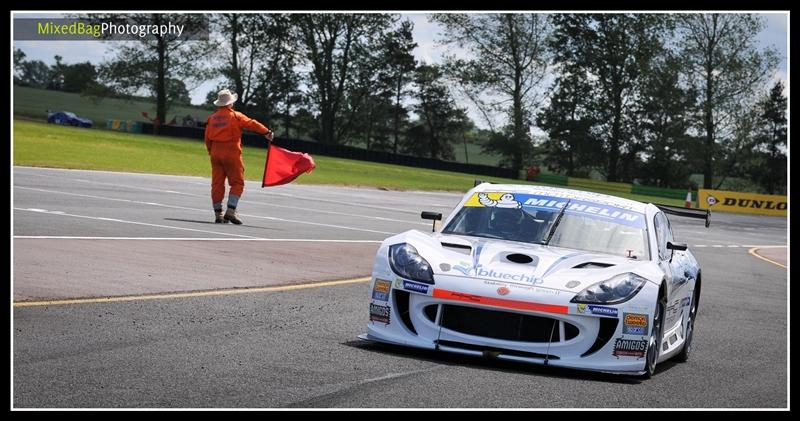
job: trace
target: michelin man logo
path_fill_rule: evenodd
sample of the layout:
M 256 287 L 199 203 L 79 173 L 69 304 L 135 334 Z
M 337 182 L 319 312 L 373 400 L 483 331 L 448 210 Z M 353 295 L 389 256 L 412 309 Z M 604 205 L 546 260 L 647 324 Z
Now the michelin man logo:
M 487 207 L 510 208 L 521 208 L 520 202 L 516 201 L 513 195 L 509 193 L 503 194 L 498 200 L 494 200 L 489 198 L 486 193 L 479 193 L 478 197 L 480 204 Z

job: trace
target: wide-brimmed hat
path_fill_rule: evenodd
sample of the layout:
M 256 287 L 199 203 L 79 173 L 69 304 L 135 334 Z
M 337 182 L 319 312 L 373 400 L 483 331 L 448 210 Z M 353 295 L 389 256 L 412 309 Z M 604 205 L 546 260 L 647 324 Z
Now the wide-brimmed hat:
M 238 94 L 234 93 L 227 89 L 224 89 L 218 92 L 218 98 L 213 104 L 218 107 L 230 105 L 234 103 L 238 100 Z

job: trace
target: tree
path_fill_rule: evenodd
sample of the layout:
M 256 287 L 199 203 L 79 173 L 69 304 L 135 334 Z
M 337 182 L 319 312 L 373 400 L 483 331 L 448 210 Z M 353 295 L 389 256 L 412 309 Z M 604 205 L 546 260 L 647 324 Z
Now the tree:
M 101 80 L 114 91 L 126 95 L 136 95 L 142 90 L 153 95 L 156 101 L 156 117 L 164 124 L 169 103 L 170 82 L 179 80 L 183 83 L 202 80 L 206 77 L 204 60 L 199 59 L 210 51 L 211 45 L 206 43 L 187 41 L 186 34 L 194 33 L 206 27 L 206 19 L 203 15 L 195 14 L 126 14 L 125 19 L 132 24 L 145 25 L 178 24 L 185 25 L 183 39 L 171 34 L 162 35 L 156 34 L 134 41 L 115 44 L 116 56 L 102 64 L 100 70 Z M 105 18 L 97 15 L 90 15 L 90 19 Z M 119 19 L 119 16 L 109 16 L 108 19 Z
M 632 142 L 632 130 L 635 100 L 637 96 L 641 75 L 646 71 L 653 56 L 660 50 L 669 21 L 662 15 L 634 14 L 570 14 L 554 16 L 555 31 L 550 46 L 557 64 L 567 71 L 583 79 L 595 87 L 590 97 L 586 99 L 595 110 L 603 132 L 604 147 L 607 157 L 605 174 L 608 181 L 617 181 L 619 177 L 619 164 L 622 157 L 624 167 L 630 165 L 640 147 Z
M 663 187 L 686 188 L 691 170 L 685 158 L 688 154 L 684 148 L 692 122 L 692 118 L 695 105 L 696 92 L 681 86 L 682 66 L 681 59 L 664 49 L 644 77 L 641 93 L 638 102 L 638 115 L 637 137 L 642 139 L 646 160 L 638 177 L 643 183 Z
M 785 192 L 787 180 L 787 159 L 786 154 L 788 137 L 787 136 L 787 99 L 783 94 L 784 86 L 779 80 L 764 98 L 759 101 L 755 110 L 757 117 L 753 140 L 746 149 L 747 155 L 744 159 L 743 170 L 747 176 L 760 184 L 767 193 L 772 194 Z
M 760 50 L 756 47 L 756 37 L 766 24 L 764 19 L 752 14 L 691 14 L 679 15 L 678 19 L 681 36 L 680 42 L 683 59 L 689 66 L 689 82 L 699 91 L 702 120 L 702 129 L 705 133 L 704 162 L 704 188 L 712 188 L 713 182 L 715 150 L 720 131 L 730 130 L 734 122 L 730 117 L 737 103 L 743 97 L 752 95 L 756 89 L 762 85 L 769 73 L 777 63 L 777 53 L 771 48 Z
M 39 60 L 31 60 L 29 61 L 23 61 L 19 67 L 19 76 L 18 80 L 21 85 L 34 88 L 45 89 L 51 83 L 52 73 L 50 66 Z
M 50 79 L 47 86 L 47 89 L 52 90 L 63 90 L 64 78 L 64 70 L 66 66 L 62 61 L 62 57 L 59 55 L 54 55 L 55 64 L 51 66 Z
M 307 83 L 311 90 L 311 98 L 319 112 L 321 127 L 320 134 L 322 143 L 339 143 L 340 139 L 344 105 L 348 94 L 347 88 L 353 85 L 348 83 L 354 76 L 353 62 L 355 50 L 369 51 L 392 21 L 392 16 L 383 14 L 291 14 L 293 27 L 301 42 L 301 51 L 312 67 Z
M 404 88 L 408 81 L 408 76 L 415 68 L 416 62 L 412 53 L 417 44 L 413 39 L 413 23 L 407 20 L 402 22 L 398 28 L 386 34 L 382 42 L 382 53 L 385 66 L 385 80 L 391 82 L 394 96 L 394 105 L 391 110 L 393 119 L 392 133 L 393 137 L 393 152 L 397 155 L 401 123 L 407 118 L 407 112 L 401 103 L 407 93 Z
M 502 112 L 507 116 L 511 129 L 510 136 L 497 137 L 498 142 L 489 142 L 488 147 L 506 157 L 506 161 L 513 169 L 522 169 L 524 158 L 531 156 L 532 144 L 530 136 L 531 117 L 537 105 L 536 91 L 545 77 L 549 59 L 546 44 L 549 31 L 547 20 L 543 15 L 531 14 L 435 14 L 432 19 L 445 27 L 444 42 L 468 49 L 473 59 L 457 59 L 451 56 L 447 61 L 449 70 L 460 82 L 469 98 L 487 115 L 493 112 Z
M 167 97 L 170 104 L 191 105 L 191 98 L 187 89 L 185 85 L 182 80 L 176 79 L 170 79 L 167 84 L 169 90 L 167 93 Z
M 87 61 L 83 63 L 78 63 L 70 65 L 66 65 L 62 68 L 63 82 L 61 89 L 66 92 L 80 93 L 96 82 L 97 71 L 94 65 Z
M 294 70 L 297 42 L 290 34 L 290 17 L 285 14 L 247 14 L 232 13 L 216 15 L 212 21 L 222 36 L 221 48 L 217 49 L 221 65 L 215 68 L 226 78 L 221 86 L 230 86 L 239 95 L 238 107 L 259 117 L 269 119 L 280 114 L 286 114 L 285 109 L 293 104 L 298 88 L 298 78 Z
M 443 80 L 442 70 L 436 66 L 423 65 L 418 67 L 415 72 L 414 82 L 416 86 L 415 95 L 417 102 L 414 107 L 414 111 L 419 115 L 419 120 L 409 131 L 409 135 L 404 143 L 404 151 L 415 155 L 429 157 L 435 159 L 454 160 L 453 143 L 462 139 L 462 134 L 471 126 L 464 109 L 457 108 Z
M 23 65 L 25 61 L 26 54 L 20 49 L 14 47 L 13 54 L 13 59 L 14 73 L 13 77 L 14 83 L 21 83 L 21 79 L 20 77 L 23 70 Z
M 591 86 L 584 80 L 572 74 L 567 74 L 562 76 L 556 81 L 554 92 L 547 107 L 542 110 L 537 116 L 537 126 L 544 130 L 548 133 L 548 138 L 543 145 L 548 157 L 547 162 L 548 168 L 553 171 L 564 171 L 567 176 L 588 176 L 590 170 L 603 160 L 601 144 L 593 132 L 593 128 L 597 123 L 592 106 L 585 100 L 591 96 Z

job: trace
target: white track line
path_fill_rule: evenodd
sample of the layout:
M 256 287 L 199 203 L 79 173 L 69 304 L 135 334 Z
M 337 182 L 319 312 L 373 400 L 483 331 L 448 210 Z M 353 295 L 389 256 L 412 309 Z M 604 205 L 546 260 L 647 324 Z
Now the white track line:
M 428 223 L 416 221 L 411 221 L 368 215 L 322 210 L 281 205 L 253 200 L 246 200 L 247 204 L 253 204 L 281 208 L 285 208 L 310 212 L 347 216 L 385 221 L 398 222 L 408 224 L 424 225 L 425 226 L 429 225 Z M 105 185 L 119 187 L 125 187 L 131 189 L 161 193 L 168 193 L 192 197 L 207 198 L 207 195 L 203 195 L 192 193 L 188 193 L 171 190 L 156 189 L 137 186 L 92 181 L 80 179 L 72 179 L 76 181 L 90 184 Z M 64 192 L 33 188 L 29 187 L 15 186 L 16 188 L 53 193 L 71 194 Z M 58 177 L 39 175 L 45 177 L 60 178 Z M 287 195 L 287 194 L 270 193 L 276 195 Z M 314 199 L 317 201 L 326 201 L 324 200 Z M 298 197 L 293 195 L 288 195 L 291 197 Z M 358 207 L 366 207 L 359 204 Z M 353 207 L 353 203 L 348 204 Z M 347 203 L 345 202 L 335 202 L 338 203 Z M 366 206 L 370 208 L 375 206 Z
M 99 196 L 48 190 L 25 187 L 17 187 L 17 188 L 57 194 L 67 195 L 112 201 L 124 202 L 177 209 L 194 211 L 208 213 L 210 209 L 203 209 L 172 205 L 161 204 L 153 202 L 138 201 L 134 200 L 114 198 Z M 318 223 L 306 221 L 291 220 L 289 219 L 240 213 L 241 216 L 295 223 L 299 224 L 321 226 L 348 230 L 359 231 L 392 235 L 397 233 L 343 226 L 339 225 Z M 257 237 L 249 237 L 252 238 L 259 238 Z
M 373 240 L 339 240 L 317 239 L 281 238 L 219 238 L 197 237 L 103 237 L 99 236 L 95 237 L 87 236 L 14 236 L 14 239 L 44 239 L 67 240 L 133 240 L 156 241 L 246 241 L 250 242 L 254 241 L 259 242 L 309 242 L 332 243 L 381 243 L 381 241 Z
M 53 212 L 41 209 L 23 208 L 14 208 L 14 210 L 25 211 L 45 214 L 50 215 L 65 216 L 86 219 L 96 220 L 129 224 L 171 229 L 197 232 L 210 233 L 214 234 L 253 239 L 260 238 L 250 236 L 220 232 L 196 229 L 171 226 L 158 224 L 154 224 L 132 221 L 117 219 L 113 218 L 95 217 L 83 215 L 72 214 L 61 212 Z
M 419 212 L 410 210 L 359 203 L 349 202 L 318 198 L 313 200 L 317 202 L 331 203 L 347 205 L 351 207 L 355 206 L 389 211 L 394 212 L 410 214 L 419 214 Z M 131 188 L 146 191 L 150 191 L 162 193 L 168 192 L 162 189 L 152 189 L 136 186 L 127 185 L 115 183 L 109 183 L 79 179 L 71 179 L 75 181 L 92 184 Z M 268 193 L 272 195 L 296 198 L 303 200 L 307 199 L 306 197 L 298 196 L 294 194 L 274 192 Z M 172 191 L 168 191 L 174 194 L 196 197 L 207 197 L 207 195 L 202 195 Z M 62 179 L 64 178 L 48 175 L 31 173 L 25 175 Z M 262 201 L 258 203 L 264 204 Z M 256 203 L 249 201 L 249 203 Z

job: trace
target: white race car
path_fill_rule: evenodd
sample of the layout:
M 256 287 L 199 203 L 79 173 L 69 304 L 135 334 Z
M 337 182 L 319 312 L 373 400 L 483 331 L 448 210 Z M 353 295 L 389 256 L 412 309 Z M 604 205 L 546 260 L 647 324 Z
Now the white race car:
M 379 248 L 373 267 L 367 332 L 359 338 L 386 343 L 494 358 L 606 372 L 652 376 L 657 363 L 674 357 L 683 362 L 689 357 L 701 286 L 701 272 L 697 262 L 685 244 L 675 243 L 666 213 L 708 219 L 709 212 L 647 204 L 603 194 L 551 187 L 481 183 L 468 191 L 438 232 L 409 231 L 387 238 Z M 423 219 L 440 220 L 442 215 L 423 211 Z

